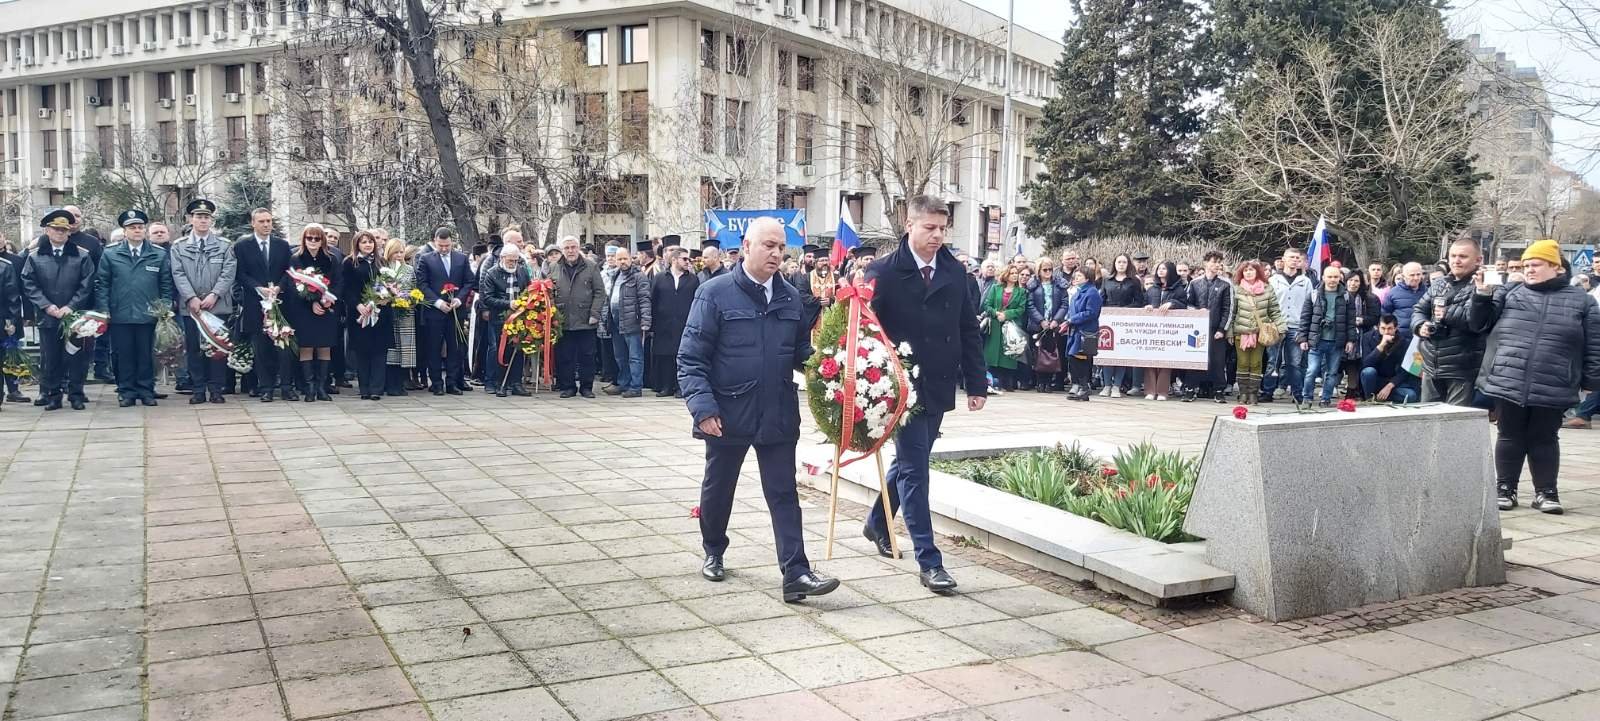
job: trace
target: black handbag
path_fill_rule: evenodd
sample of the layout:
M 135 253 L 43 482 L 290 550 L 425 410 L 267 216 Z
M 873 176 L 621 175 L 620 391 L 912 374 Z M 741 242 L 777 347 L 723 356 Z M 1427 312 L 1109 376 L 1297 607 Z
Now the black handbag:
M 1036 338 L 1036 347 L 1033 368 L 1036 373 L 1048 374 L 1061 372 L 1062 368 L 1059 337 L 1056 331 L 1052 329 L 1041 332 Z

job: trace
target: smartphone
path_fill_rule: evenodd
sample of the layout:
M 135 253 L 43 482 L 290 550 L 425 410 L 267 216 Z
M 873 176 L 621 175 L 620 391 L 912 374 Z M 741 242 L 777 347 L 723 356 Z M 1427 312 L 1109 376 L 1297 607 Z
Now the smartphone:
M 1501 271 L 1491 268 L 1487 268 L 1483 270 L 1485 286 L 1499 286 L 1503 284 L 1503 275 Z

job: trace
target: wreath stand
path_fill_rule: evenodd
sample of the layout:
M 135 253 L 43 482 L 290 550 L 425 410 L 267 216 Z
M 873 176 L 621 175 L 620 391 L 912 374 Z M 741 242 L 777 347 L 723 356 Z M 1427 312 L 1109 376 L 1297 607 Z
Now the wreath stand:
M 830 503 L 826 546 L 824 560 L 832 560 L 838 508 L 840 474 L 843 449 L 835 444 L 833 460 L 831 468 Z M 901 558 L 895 528 L 895 515 L 892 511 L 881 448 L 874 453 L 879 484 L 879 499 L 884 509 L 892 557 L 897 560 Z

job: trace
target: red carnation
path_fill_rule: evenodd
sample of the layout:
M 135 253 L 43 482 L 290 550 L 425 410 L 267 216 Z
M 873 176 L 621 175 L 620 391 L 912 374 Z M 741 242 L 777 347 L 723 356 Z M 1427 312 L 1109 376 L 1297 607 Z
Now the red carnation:
M 1248 409 L 1244 406 L 1235 406 L 1232 411 L 1234 418 L 1242 420 L 1248 416 Z
M 845 397 L 842 390 L 834 392 L 834 401 L 839 404 L 843 405 L 845 401 Z
M 1337 407 L 1340 411 L 1349 412 L 1355 412 L 1357 405 L 1354 399 L 1347 398 L 1340 401 Z
M 459 287 L 451 283 L 445 283 L 441 289 L 441 292 L 448 294 L 457 291 Z
M 865 371 L 864 376 L 869 383 L 877 383 L 882 377 L 882 373 L 878 368 L 870 367 Z
M 692 507 L 690 511 L 690 519 L 697 519 L 701 518 L 701 508 L 697 505 Z
M 837 361 L 832 358 L 825 358 L 819 365 L 819 372 L 822 377 L 826 379 L 834 379 L 838 374 L 840 369 Z
M 864 420 L 864 410 L 858 406 L 852 408 L 853 412 L 853 422 L 859 422 Z

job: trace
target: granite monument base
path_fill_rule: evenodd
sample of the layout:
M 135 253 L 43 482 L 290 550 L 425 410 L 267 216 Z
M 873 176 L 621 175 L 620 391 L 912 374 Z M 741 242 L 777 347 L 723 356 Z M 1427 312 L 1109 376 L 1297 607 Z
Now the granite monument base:
M 1229 602 L 1272 621 L 1312 616 L 1373 603 L 1467 587 L 1502 583 L 1505 578 L 1488 424 L 1483 410 L 1440 405 L 1397 407 L 1363 407 L 1354 412 L 1254 415 L 1242 420 L 1220 416 L 1213 425 L 1184 530 L 1207 540 L 1207 562 L 1236 575 Z

